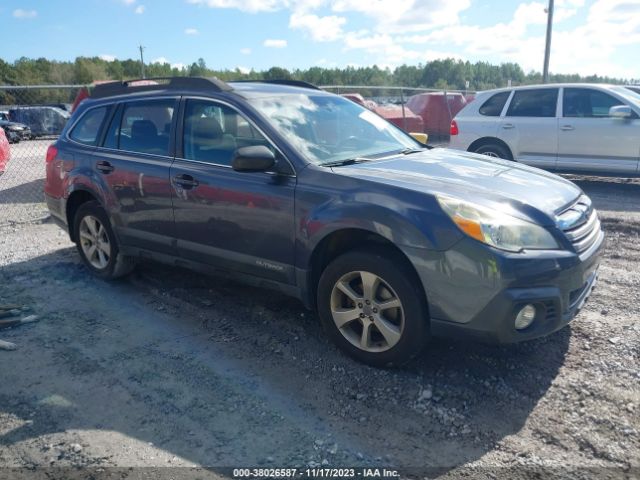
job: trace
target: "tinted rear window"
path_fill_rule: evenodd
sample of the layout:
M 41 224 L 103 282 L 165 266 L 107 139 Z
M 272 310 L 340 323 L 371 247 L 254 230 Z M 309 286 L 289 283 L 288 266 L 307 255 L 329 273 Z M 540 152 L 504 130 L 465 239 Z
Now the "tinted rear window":
M 95 145 L 97 144 L 99 132 L 107 112 L 107 107 L 101 107 L 88 110 L 77 123 L 70 134 L 70 138 L 75 141 L 87 145 Z
M 537 89 L 517 90 L 514 94 L 507 112 L 507 116 L 518 117 L 555 117 L 557 104 L 558 88 L 547 88 L 545 89 Z
M 153 100 L 133 102 L 124 105 L 114 117 L 106 136 L 104 146 L 132 152 L 146 153 L 165 156 L 169 155 L 169 142 L 176 102 L 172 99 L 165 100 Z
M 511 92 L 507 91 L 495 94 L 486 101 L 482 105 L 479 110 L 479 113 L 486 116 L 500 116 L 506 102 Z

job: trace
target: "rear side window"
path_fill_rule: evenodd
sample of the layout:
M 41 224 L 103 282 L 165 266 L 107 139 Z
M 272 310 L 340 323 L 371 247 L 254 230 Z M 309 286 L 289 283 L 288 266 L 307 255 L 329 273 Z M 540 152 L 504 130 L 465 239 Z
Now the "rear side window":
M 610 95 L 600 91 L 586 88 L 565 88 L 563 99 L 563 117 L 570 117 L 599 118 L 609 117 L 609 109 L 614 106 L 624 105 L 623 102 Z
M 557 104 L 558 88 L 547 88 L 545 89 L 537 89 L 517 90 L 514 94 L 507 112 L 507 116 L 514 117 L 555 117 Z
M 130 152 L 145 153 L 165 156 L 169 156 L 169 140 L 175 109 L 175 100 L 170 99 L 166 100 L 152 100 L 129 103 L 120 108 L 114 117 L 107 133 L 104 146 Z
M 500 116 L 506 102 L 511 92 L 507 91 L 495 94 L 482 104 L 479 110 L 479 113 L 486 116 Z
M 99 133 L 107 112 L 107 107 L 101 107 L 92 109 L 86 112 L 77 123 L 69 135 L 72 140 L 82 144 L 94 146 L 97 144 Z

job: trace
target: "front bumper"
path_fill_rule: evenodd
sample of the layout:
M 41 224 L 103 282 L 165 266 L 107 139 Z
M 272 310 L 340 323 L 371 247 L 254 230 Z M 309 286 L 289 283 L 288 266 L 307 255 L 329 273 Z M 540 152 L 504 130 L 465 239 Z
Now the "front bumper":
M 571 252 L 545 252 L 535 253 L 525 257 L 501 253 L 470 240 L 464 240 L 451 251 L 444 252 L 435 269 L 432 261 L 428 262 L 429 270 L 418 269 L 424 285 L 429 303 L 431 320 L 431 332 L 434 336 L 451 337 L 465 337 L 495 343 L 513 343 L 548 335 L 566 326 L 583 307 L 597 283 L 599 262 L 604 245 L 604 235 L 601 231 L 599 238 L 590 249 L 579 256 Z M 516 315 L 526 304 L 534 304 L 537 312 L 533 323 L 525 329 L 517 330 L 514 325 Z

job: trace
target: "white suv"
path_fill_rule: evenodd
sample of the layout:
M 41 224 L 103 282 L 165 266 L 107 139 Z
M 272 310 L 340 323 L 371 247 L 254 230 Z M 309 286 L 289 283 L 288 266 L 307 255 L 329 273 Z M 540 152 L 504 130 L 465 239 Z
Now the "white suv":
M 640 95 L 620 86 L 593 84 L 557 84 L 508 88 L 482 92 L 452 120 L 450 147 L 521 162 L 548 170 L 618 176 L 640 174 Z

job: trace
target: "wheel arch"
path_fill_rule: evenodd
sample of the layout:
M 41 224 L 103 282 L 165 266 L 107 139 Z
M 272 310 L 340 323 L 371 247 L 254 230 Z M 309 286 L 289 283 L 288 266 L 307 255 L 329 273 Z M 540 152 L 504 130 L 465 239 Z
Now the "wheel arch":
M 509 153 L 511 161 L 515 159 L 512 150 L 507 143 L 500 139 L 496 137 L 490 136 L 478 138 L 468 146 L 468 152 L 475 152 L 479 148 L 483 146 L 488 145 L 495 144 L 500 146 L 505 149 Z
M 409 257 L 400 247 L 379 233 L 356 227 L 350 227 L 335 230 L 323 237 L 316 245 L 309 257 L 307 268 L 307 294 L 304 302 L 313 310 L 317 310 L 316 294 L 320 278 L 324 270 L 329 263 L 339 256 L 353 250 L 367 248 L 374 248 L 390 252 L 401 260 L 412 274 L 413 279 L 418 286 L 426 306 L 427 302 L 425 290 L 419 275 Z
M 67 222 L 70 239 L 74 242 L 76 241 L 74 229 L 75 220 L 75 216 L 80 206 L 93 200 L 103 206 L 98 195 L 97 195 L 88 188 L 79 187 L 70 192 L 67 198 L 65 208 L 65 214 Z

